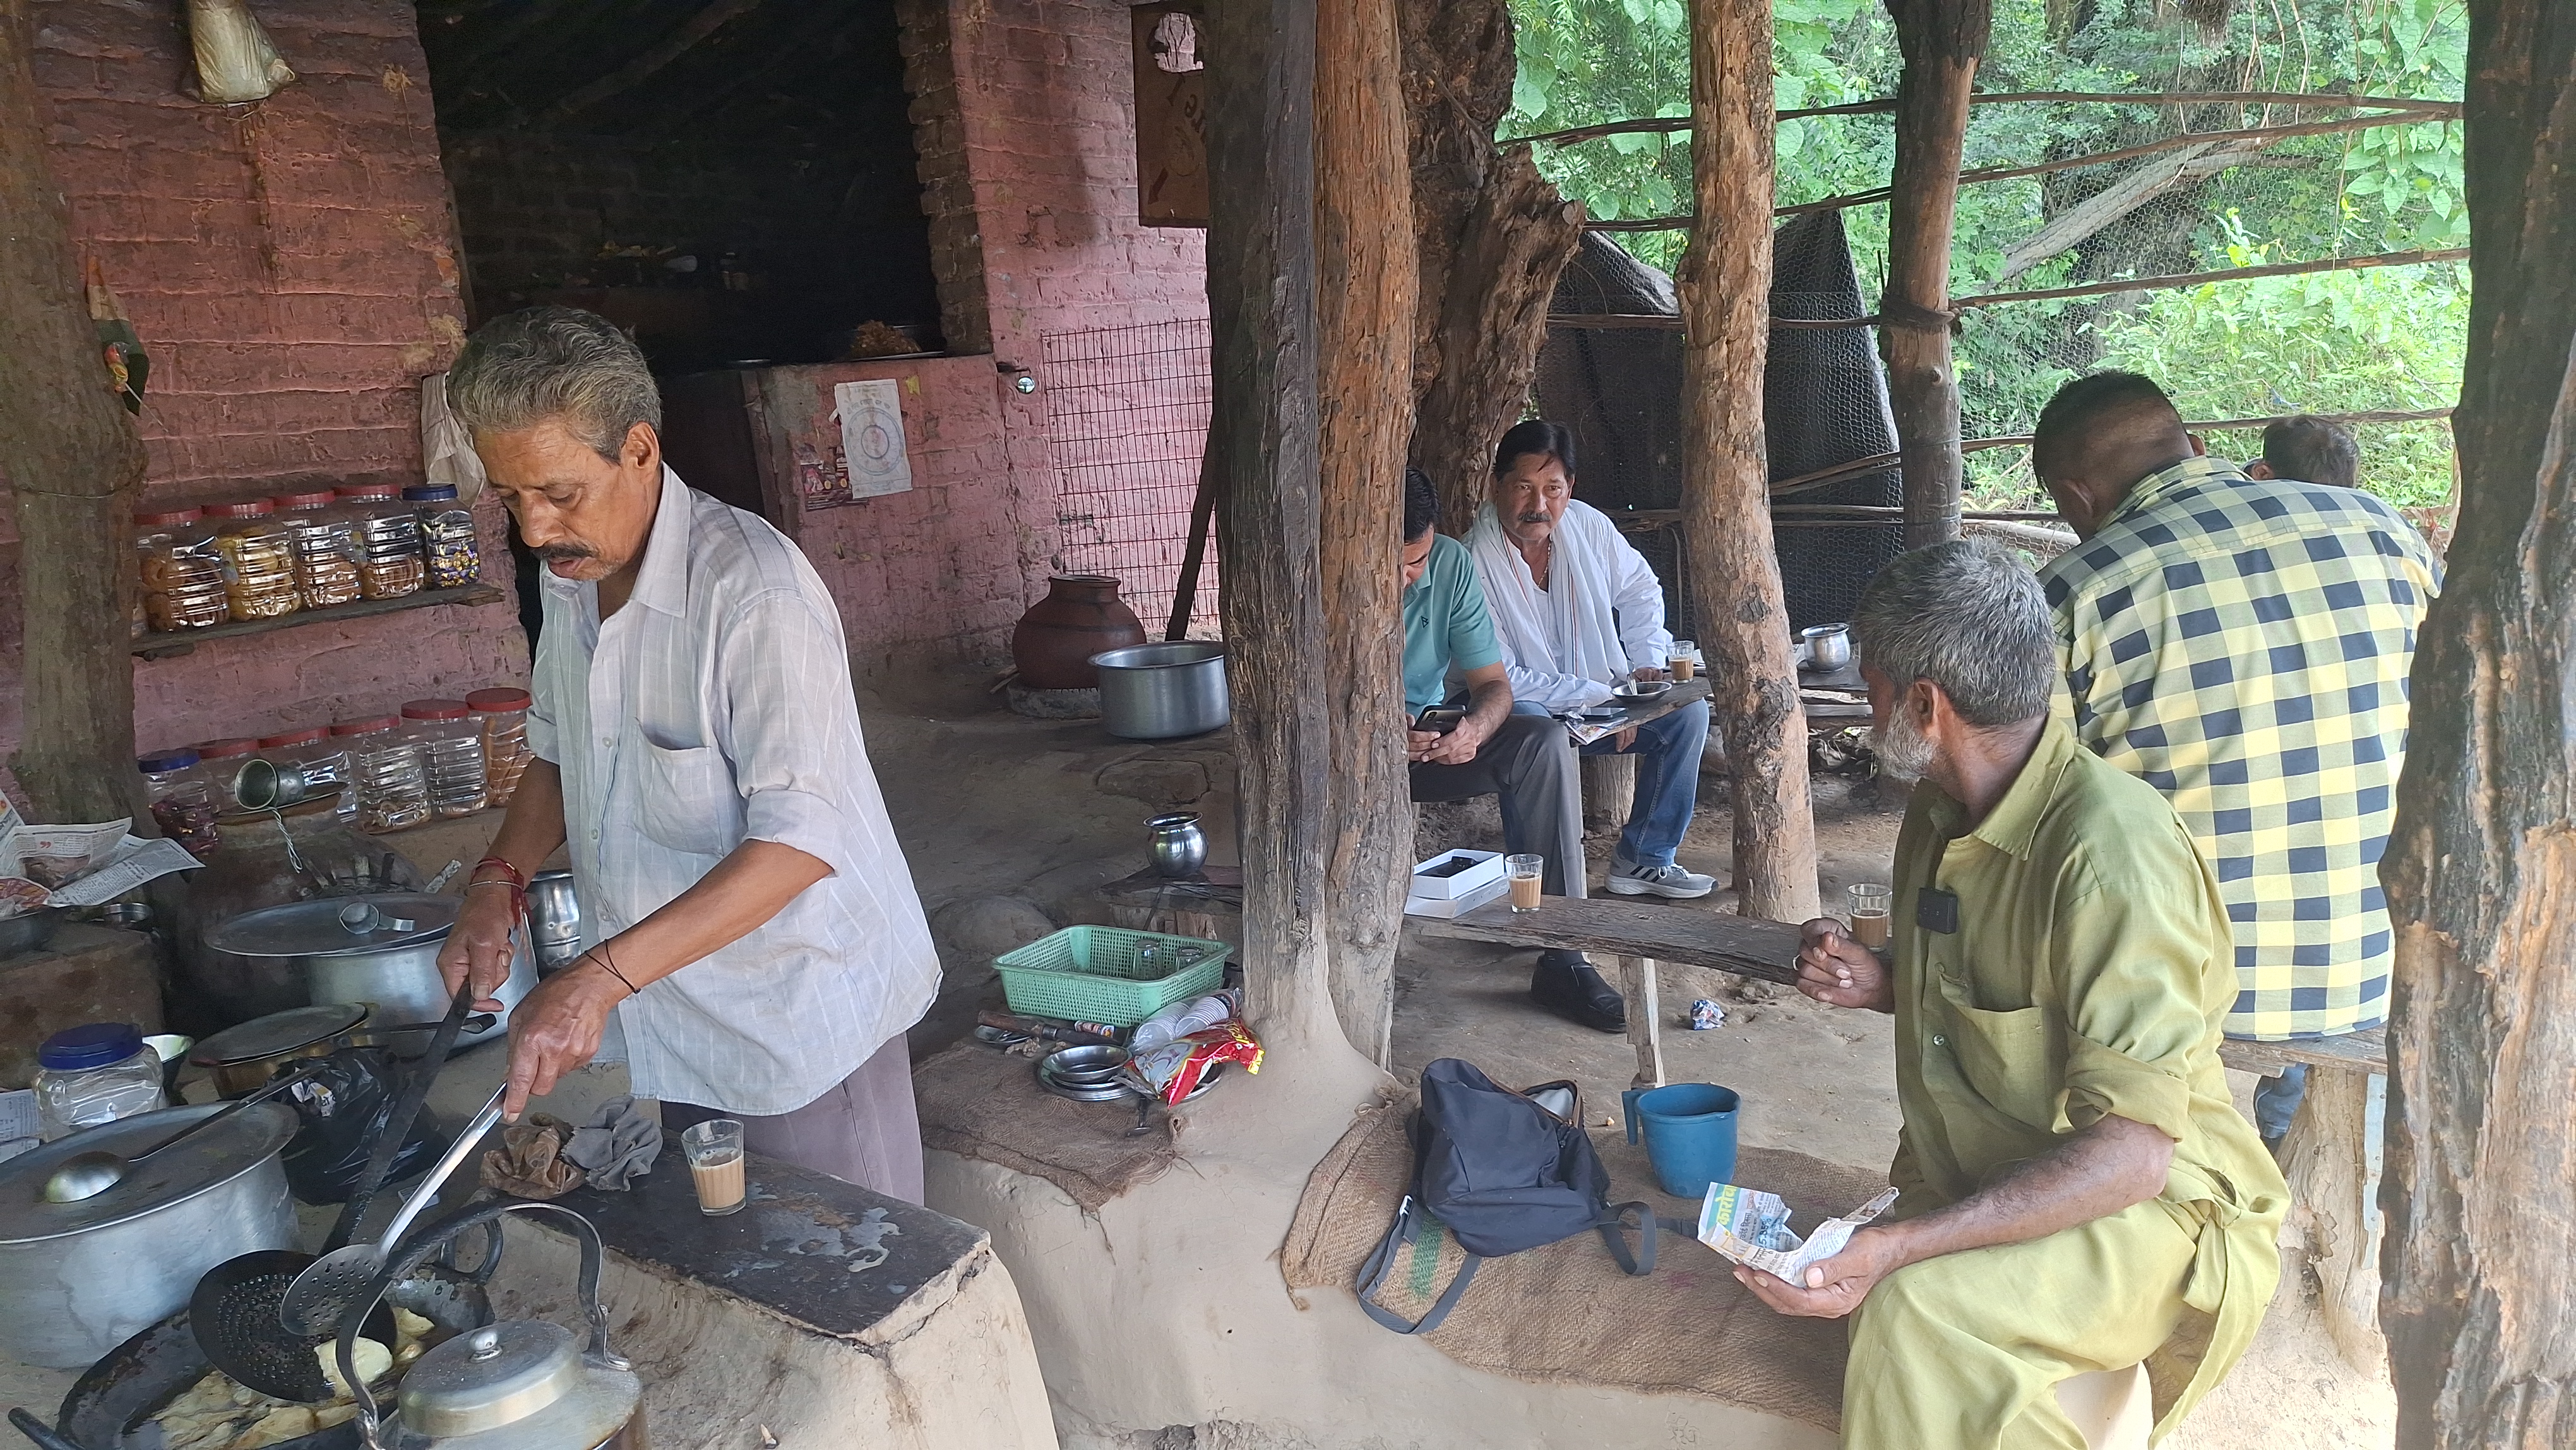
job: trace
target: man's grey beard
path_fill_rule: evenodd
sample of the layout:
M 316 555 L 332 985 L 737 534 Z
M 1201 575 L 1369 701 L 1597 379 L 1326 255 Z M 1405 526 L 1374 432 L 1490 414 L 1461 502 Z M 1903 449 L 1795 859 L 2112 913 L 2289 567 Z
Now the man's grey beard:
M 1929 735 L 1911 723 L 1900 708 L 1886 724 L 1873 727 L 1870 733 L 1870 743 L 1877 755 L 1881 772 L 1890 779 L 1910 785 L 1920 780 L 1934 761 L 1937 747 Z

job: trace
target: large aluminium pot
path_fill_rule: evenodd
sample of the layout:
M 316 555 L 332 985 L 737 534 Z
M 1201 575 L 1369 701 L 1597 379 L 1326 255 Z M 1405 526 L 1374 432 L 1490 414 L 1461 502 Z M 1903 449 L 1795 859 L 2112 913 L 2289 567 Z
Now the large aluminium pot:
M 1214 641 L 1176 641 L 1106 651 L 1090 658 L 1098 673 L 1104 726 L 1111 735 L 1129 739 L 1158 740 L 1201 734 L 1223 726 L 1231 719 L 1223 643 Z
M 434 1022 L 445 1016 L 450 998 L 437 969 L 437 958 L 461 904 L 458 897 L 414 892 L 383 892 L 295 902 L 245 913 L 207 931 L 204 944 L 209 957 L 238 963 L 240 975 L 301 978 L 310 1004 L 370 1003 L 372 1020 L 382 1022 Z M 464 1044 L 505 1033 L 509 1013 L 537 982 L 534 961 L 524 934 L 520 936 L 509 974 L 496 996 L 503 1006 L 490 1027 L 459 1037 Z
M 0 1348 L 0 1357 L 57 1369 L 86 1367 L 137 1331 L 183 1309 L 204 1272 L 239 1254 L 292 1247 L 297 1222 L 279 1154 L 298 1128 L 296 1114 L 280 1102 L 256 1104 L 134 1165 L 124 1180 L 93 1197 L 62 1205 L 45 1200 L 44 1185 L 55 1169 L 74 1154 L 101 1148 L 131 1156 L 226 1105 L 211 1104 L 168 1109 L 99 1125 L 0 1163 Z
M 183 1013 L 183 1029 L 201 1037 L 224 1027 L 311 1004 L 302 972 L 290 962 L 218 952 L 206 945 L 207 934 L 244 913 L 296 901 L 365 893 L 418 890 L 425 879 L 401 853 L 340 823 L 327 799 L 288 808 L 278 820 L 264 814 L 222 818 L 220 843 L 203 867 L 152 883 L 167 918 L 194 1013 Z

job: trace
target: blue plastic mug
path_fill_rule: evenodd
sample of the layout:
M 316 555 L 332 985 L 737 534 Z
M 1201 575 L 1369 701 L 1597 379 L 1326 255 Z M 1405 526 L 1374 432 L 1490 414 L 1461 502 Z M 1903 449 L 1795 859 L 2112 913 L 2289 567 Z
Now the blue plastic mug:
M 1695 1200 L 1703 1198 L 1711 1184 L 1731 1182 L 1735 1167 L 1740 1096 L 1733 1090 L 1712 1084 L 1686 1083 L 1651 1089 L 1629 1089 L 1622 1096 L 1628 1142 L 1637 1144 L 1641 1134 L 1661 1189 L 1674 1197 Z

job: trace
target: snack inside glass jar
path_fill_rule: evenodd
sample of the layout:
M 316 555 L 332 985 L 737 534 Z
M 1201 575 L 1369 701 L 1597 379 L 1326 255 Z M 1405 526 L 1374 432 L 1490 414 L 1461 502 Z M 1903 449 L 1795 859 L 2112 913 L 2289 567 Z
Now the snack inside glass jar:
M 528 691 L 499 686 L 471 692 L 464 698 L 482 729 L 487 806 L 506 806 L 515 794 L 516 785 L 534 754 L 526 742 L 525 720 L 532 701 Z
M 162 834 L 202 860 L 211 855 L 220 841 L 216 821 L 218 812 L 211 785 L 200 767 L 202 758 L 195 749 L 184 748 L 139 756 L 136 764 L 145 781 L 147 807 Z
M 276 519 L 287 532 L 298 590 L 304 609 L 351 603 L 361 597 L 357 558 L 348 520 L 338 506 L 335 492 L 325 489 L 278 495 L 271 500 Z
M 274 511 L 268 499 L 253 499 L 218 505 L 210 511 L 216 521 L 214 543 L 221 560 L 230 618 L 240 621 L 274 618 L 298 611 L 302 602 L 296 586 L 293 553 L 286 528 L 272 517 Z
M 348 511 L 358 561 L 361 596 L 368 599 L 396 598 L 418 592 L 426 585 L 427 567 L 421 552 L 420 531 L 417 516 L 392 484 L 347 486 L 336 494 Z
M 174 632 L 222 624 L 230 617 L 222 564 L 200 509 L 192 508 L 142 513 L 135 516 L 140 599 L 145 627 L 152 632 Z
M 479 575 L 479 552 L 474 518 L 452 485 L 416 485 L 403 489 L 403 498 L 414 507 L 431 589 L 463 588 L 476 582 Z
M 432 810 L 441 817 L 465 816 L 484 809 L 487 801 L 482 725 L 464 701 L 432 698 L 408 702 L 401 708 L 405 724 L 419 750 Z

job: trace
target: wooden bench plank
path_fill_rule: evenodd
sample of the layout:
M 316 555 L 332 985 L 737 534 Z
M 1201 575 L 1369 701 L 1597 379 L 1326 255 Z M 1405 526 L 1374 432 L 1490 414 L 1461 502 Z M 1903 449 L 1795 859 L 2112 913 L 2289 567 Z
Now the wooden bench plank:
M 1543 898 L 1539 910 L 1514 914 L 1505 899 L 1495 901 L 1456 918 L 1410 917 L 1406 919 L 1425 937 L 1493 942 L 1510 945 L 1591 951 L 1699 966 L 1783 984 L 1795 982 L 1799 932 L 1796 926 L 1698 909 L 1604 899 Z
M 1781 984 L 1795 984 L 1799 929 L 1793 925 L 1696 909 L 1595 898 L 1545 897 L 1536 912 L 1512 913 L 1506 900 L 1495 901 L 1457 918 L 1407 917 L 1423 937 L 1597 952 L 1610 956 L 1685 964 Z M 2332 1071 L 2385 1072 L 2385 1028 L 2375 1028 L 2336 1037 L 2280 1042 L 2222 1040 L 2220 1057 L 2228 1067 L 2270 1075 L 2289 1062 Z

